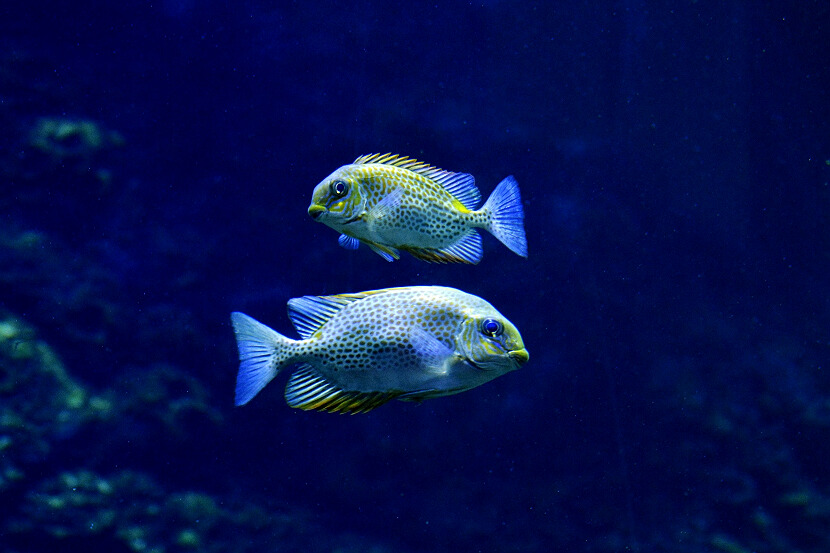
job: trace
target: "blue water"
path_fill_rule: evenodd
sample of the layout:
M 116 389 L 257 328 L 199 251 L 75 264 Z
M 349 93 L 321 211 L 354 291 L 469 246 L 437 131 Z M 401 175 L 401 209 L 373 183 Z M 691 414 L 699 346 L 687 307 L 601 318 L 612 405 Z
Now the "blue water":
M 0 551 L 522 551 L 824 552 L 830 550 L 830 270 L 830 58 L 830 10 L 822 3 L 617 2 L 238 2 L 31 2 L 0 7 L 0 454 Z M 532 358 L 524 368 L 466 393 L 416 404 L 394 402 L 359 417 L 305 412 L 285 406 L 282 375 L 245 407 L 232 406 L 238 360 L 228 314 L 240 310 L 293 337 L 284 306 L 291 297 L 423 284 L 453 286 L 486 298 L 518 326 Z M 508 174 L 518 179 L 524 202 L 530 258 L 522 260 L 487 234 L 480 265 L 431 265 L 410 257 L 389 264 L 367 249 L 340 249 L 336 233 L 306 215 L 313 187 L 340 165 L 373 151 L 404 154 L 448 170 L 472 173 L 485 197 Z M 86 396 L 80 407 L 47 370 L 56 360 Z M 51 349 L 54 359 L 30 352 L 32 344 Z

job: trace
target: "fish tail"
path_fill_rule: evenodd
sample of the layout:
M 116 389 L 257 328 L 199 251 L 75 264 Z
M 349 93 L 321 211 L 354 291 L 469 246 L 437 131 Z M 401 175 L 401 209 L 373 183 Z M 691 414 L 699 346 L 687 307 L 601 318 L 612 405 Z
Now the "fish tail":
M 240 361 L 240 366 L 237 378 L 235 397 L 235 405 L 239 406 L 247 403 L 276 376 L 279 370 L 292 363 L 292 353 L 294 341 L 280 334 L 267 326 L 240 312 L 232 312 L 231 319 L 237 343 Z
M 485 203 L 481 210 L 488 217 L 489 225 L 485 228 L 512 251 L 523 257 L 528 257 L 527 244 L 524 226 L 524 214 L 518 184 L 513 176 L 509 176 L 502 180 Z

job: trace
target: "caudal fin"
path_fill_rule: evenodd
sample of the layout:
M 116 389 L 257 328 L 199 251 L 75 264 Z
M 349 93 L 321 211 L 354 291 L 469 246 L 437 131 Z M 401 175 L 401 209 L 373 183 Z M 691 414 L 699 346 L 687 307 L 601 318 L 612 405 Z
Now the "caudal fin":
M 490 226 L 486 229 L 511 250 L 522 257 L 527 257 L 527 243 L 524 228 L 524 214 L 518 184 L 513 176 L 507 176 L 495 189 L 482 208 L 482 211 L 490 213 Z
M 254 319 L 240 312 L 232 312 L 231 318 L 237 342 L 240 362 L 235 395 L 235 405 L 239 406 L 247 403 L 276 376 L 279 370 L 287 364 L 290 346 L 293 341 Z

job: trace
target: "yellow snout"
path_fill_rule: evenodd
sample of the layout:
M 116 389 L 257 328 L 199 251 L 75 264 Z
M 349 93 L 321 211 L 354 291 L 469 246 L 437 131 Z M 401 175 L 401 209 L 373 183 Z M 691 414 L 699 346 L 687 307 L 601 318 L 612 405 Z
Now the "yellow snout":
M 327 211 L 326 208 L 318 204 L 311 204 L 308 209 L 308 213 L 313 219 L 317 219 L 321 214 Z
M 528 362 L 529 358 L 529 353 L 526 349 L 522 348 L 522 349 L 515 350 L 508 352 L 508 356 L 520 366 Z

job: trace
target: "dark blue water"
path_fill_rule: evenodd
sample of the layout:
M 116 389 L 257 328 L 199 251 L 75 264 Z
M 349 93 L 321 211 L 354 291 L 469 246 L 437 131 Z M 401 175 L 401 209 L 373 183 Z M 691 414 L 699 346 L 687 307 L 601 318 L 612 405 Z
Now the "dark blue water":
M 379 552 L 520 551 L 824 552 L 830 550 L 830 277 L 830 59 L 830 10 L 824 3 L 590 2 L 353 3 L 169 0 L 158 2 L 30 2 L 0 7 L 0 490 L 0 551 L 375 551 Z M 524 368 L 466 393 L 417 405 L 395 402 L 361 416 L 342 416 L 289 409 L 282 398 L 284 375 L 243 408 L 232 407 L 238 361 L 228 313 L 238 309 L 294 337 L 284 306 L 290 297 L 420 284 L 455 286 L 487 299 L 519 327 L 532 359 Z M 306 215 L 313 187 L 336 168 L 372 151 L 401 153 L 449 170 L 473 173 L 485 198 L 506 175 L 514 174 L 522 190 L 530 255 L 525 261 L 485 235 L 483 261 L 475 266 L 426 264 L 409 256 L 390 264 L 363 247 L 355 253 L 338 247 L 337 234 Z

